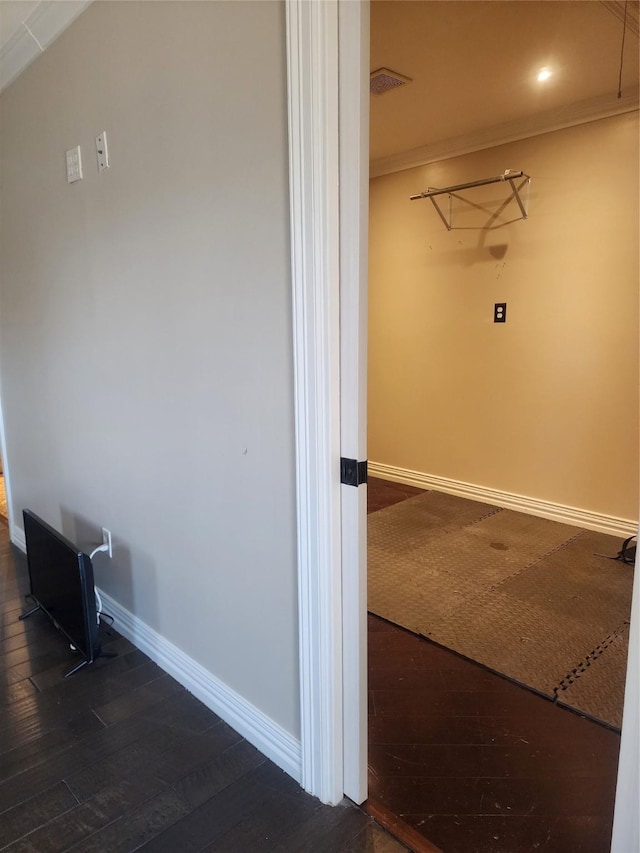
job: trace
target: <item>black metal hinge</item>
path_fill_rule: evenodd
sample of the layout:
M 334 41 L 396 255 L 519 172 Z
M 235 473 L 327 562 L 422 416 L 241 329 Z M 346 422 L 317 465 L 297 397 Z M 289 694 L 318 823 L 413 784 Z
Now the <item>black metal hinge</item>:
M 340 463 L 341 484 L 353 486 L 358 486 L 367 482 L 367 460 L 359 461 L 342 457 Z

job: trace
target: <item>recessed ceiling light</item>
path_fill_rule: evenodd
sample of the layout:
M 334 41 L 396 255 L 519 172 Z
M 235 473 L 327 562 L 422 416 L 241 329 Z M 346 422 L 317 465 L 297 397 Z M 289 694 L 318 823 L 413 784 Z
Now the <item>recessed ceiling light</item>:
M 553 72 L 549 68 L 541 68 L 537 75 L 537 79 L 539 82 L 543 82 L 550 78 Z

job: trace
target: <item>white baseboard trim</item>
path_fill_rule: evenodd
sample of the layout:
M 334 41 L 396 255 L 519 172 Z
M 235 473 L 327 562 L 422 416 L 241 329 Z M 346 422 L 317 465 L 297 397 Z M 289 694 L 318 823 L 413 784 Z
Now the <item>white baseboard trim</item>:
M 213 675 L 206 669 L 121 605 L 107 593 L 99 589 L 104 610 L 114 618 L 114 628 L 171 675 L 184 687 L 282 769 L 299 782 L 302 777 L 302 749 L 299 741 L 269 717 Z
M 122 606 L 103 590 L 98 589 L 105 610 L 113 616 L 115 629 L 128 639 L 241 735 L 299 783 L 302 777 L 302 754 L 300 741 L 157 632 Z M 10 531 L 11 541 L 26 554 L 26 544 L 24 530 L 13 524 Z
M 104 610 L 114 617 L 114 628 L 128 639 L 234 729 L 282 769 L 299 782 L 302 775 L 302 762 L 300 741 L 157 632 L 122 606 L 104 591 L 98 590 L 102 599 Z
M 10 541 L 24 553 L 26 553 L 26 542 L 24 530 L 15 524 L 10 524 Z
M 625 538 L 638 531 L 638 520 L 618 518 L 577 508 L 479 486 L 468 483 L 374 462 L 368 462 L 368 472 L 372 476 L 391 481 L 451 494 L 567 524 Z

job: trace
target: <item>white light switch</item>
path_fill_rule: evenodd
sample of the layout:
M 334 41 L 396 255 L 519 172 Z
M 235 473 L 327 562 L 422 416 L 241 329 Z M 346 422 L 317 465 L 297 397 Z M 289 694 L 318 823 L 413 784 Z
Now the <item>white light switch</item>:
M 74 148 L 66 151 L 67 182 L 70 183 L 83 179 L 80 145 Z
M 104 131 L 96 137 L 96 147 L 98 166 L 100 172 L 109 167 L 109 163 L 107 143 L 107 136 L 106 131 Z

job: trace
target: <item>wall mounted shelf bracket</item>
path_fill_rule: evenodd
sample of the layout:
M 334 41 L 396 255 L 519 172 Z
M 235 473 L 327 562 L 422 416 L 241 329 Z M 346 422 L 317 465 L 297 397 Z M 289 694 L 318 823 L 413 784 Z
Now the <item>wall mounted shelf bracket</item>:
M 523 219 L 528 219 L 528 214 L 520 192 L 521 187 L 517 187 L 514 181 L 521 178 L 525 179 L 526 183 L 530 184 L 531 178 L 522 171 L 515 171 L 507 169 L 503 174 L 498 176 L 439 189 L 433 188 L 428 188 L 421 193 L 411 196 L 410 200 L 430 199 L 447 230 L 452 230 L 452 198 L 455 193 L 468 189 L 484 186 L 491 184 L 508 182 L 511 188 L 514 197 L 520 209 Z M 448 219 L 434 198 L 441 195 L 448 195 L 449 201 Z

